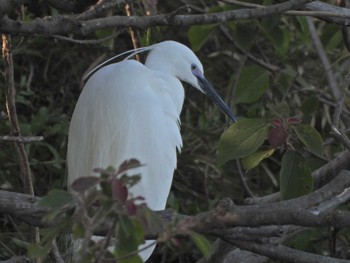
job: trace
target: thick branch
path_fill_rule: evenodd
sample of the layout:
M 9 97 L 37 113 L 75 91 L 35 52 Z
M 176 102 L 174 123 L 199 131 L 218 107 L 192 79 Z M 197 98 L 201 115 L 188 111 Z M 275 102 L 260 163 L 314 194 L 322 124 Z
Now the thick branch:
M 338 210 L 330 211 L 341 203 L 346 202 L 349 193 L 346 191 L 346 198 L 342 197 L 342 193 L 350 186 L 350 172 L 344 171 L 328 184 L 314 193 L 298 198 L 272 204 L 265 204 L 250 206 L 236 206 L 231 202 L 226 199 L 222 201 L 216 210 L 200 214 L 194 217 L 188 217 L 188 221 L 184 220 L 184 224 L 191 224 L 192 229 L 202 233 L 210 233 L 211 230 L 240 226 L 282 225 L 291 224 L 303 226 L 329 226 L 350 227 L 350 212 Z M 59 218 L 54 222 L 45 222 L 41 219 L 51 210 L 40 207 L 35 203 L 41 198 L 5 191 L 0 191 L 0 213 L 4 213 L 9 214 L 29 224 L 39 226 L 46 226 L 56 224 Z M 319 209 L 326 201 L 330 202 L 330 206 Z
M 274 244 L 275 243 L 259 243 L 253 242 L 229 240 L 231 241 L 227 241 L 235 245 L 239 248 L 262 254 L 271 258 L 276 258 L 285 262 L 311 263 L 349 263 L 349 260 L 339 259 L 323 256 L 294 249 L 285 246 L 278 243 Z
M 341 170 L 345 170 L 350 169 L 350 165 L 349 161 L 350 157 L 350 151 L 344 151 L 336 157 L 323 166 L 313 172 L 312 175 L 314 178 L 314 189 L 318 189 L 325 184 L 333 179 L 338 175 Z M 248 204 L 269 203 L 278 201 L 280 198 L 279 192 L 277 192 L 266 196 L 255 198 L 248 198 L 244 201 Z
M 254 19 L 279 14 L 292 9 L 300 7 L 313 0 L 290 0 L 285 2 L 264 8 L 248 9 L 244 9 L 215 13 L 195 15 L 158 15 L 141 17 L 135 16 L 130 17 L 124 16 L 115 16 L 84 21 L 77 20 L 77 16 L 60 16 L 44 18 L 39 18 L 29 22 L 19 21 L 15 21 L 5 16 L 0 23 L 0 32 L 5 32 L 13 34 L 33 34 L 56 35 L 71 33 L 87 34 L 95 31 L 101 29 L 120 27 L 133 27 L 143 29 L 154 26 L 164 25 L 165 26 L 185 26 L 199 24 L 207 24 L 220 23 L 235 20 L 243 20 Z
M 338 210 L 331 210 L 335 207 L 349 199 L 350 175 L 349 171 L 344 171 L 331 182 L 315 192 L 295 199 L 269 204 L 263 204 L 251 206 L 236 206 L 228 199 L 222 200 L 216 210 L 203 213 L 189 219 L 189 224 L 192 224 L 192 229 L 198 232 L 205 233 L 210 233 L 215 229 L 225 229 L 230 227 L 243 226 L 281 225 L 316 226 L 327 226 L 350 227 L 350 212 Z M 346 193 L 346 198 L 341 197 Z

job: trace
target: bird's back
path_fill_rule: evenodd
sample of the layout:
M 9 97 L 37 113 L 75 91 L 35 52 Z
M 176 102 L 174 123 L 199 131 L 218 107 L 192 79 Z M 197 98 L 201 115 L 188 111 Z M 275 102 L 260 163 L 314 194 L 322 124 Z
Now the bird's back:
M 70 126 L 67 157 L 68 165 L 68 182 L 69 186 L 78 177 L 91 175 L 94 168 L 105 168 L 111 165 L 117 168 L 125 160 L 135 158 L 145 165 L 141 168 L 141 181 L 131 189 L 132 194 L 144 196 L 150 209 L 159 210 L 164 209 L 171 184 L 173 173 L 176 166 L 176 148 L 180 148 L 182 143 L 178 125 L 178 120 L 184 96 L 182 85 L 176 78 L 162 74 L 149 69 L 135 61 L 125 61 L 107 66 L 96 72 L 87 82 L 80 96 L 73 114 Z

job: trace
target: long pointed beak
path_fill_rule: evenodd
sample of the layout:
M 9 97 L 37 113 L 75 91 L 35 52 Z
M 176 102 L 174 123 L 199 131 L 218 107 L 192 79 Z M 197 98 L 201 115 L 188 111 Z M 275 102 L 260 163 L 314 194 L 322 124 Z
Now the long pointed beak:
M 236 122 L 237 121 L 235 116 L 232 111 L 223 100 L 213 87 L 207 80 L 203 75 L 201 76 L 197 76 L 198 82 L 199 85 L 204 93 L 219 107 L 221 111 L 227 115 L 233 122 Z

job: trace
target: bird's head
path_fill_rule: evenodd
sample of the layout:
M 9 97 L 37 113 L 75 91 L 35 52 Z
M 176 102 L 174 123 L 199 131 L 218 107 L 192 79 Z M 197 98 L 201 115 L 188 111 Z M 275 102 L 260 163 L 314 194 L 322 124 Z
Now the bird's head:
M 186 46 L 180 43 L 173 41 L 164 41 L 150 47 L 150 52 L 148 55 L 145 63 L 147 67 L 151 68 L 171 74 L 180 80 L 188 83 L 208 96 L 231 120 L 236 122 L 236 119 L 231 110 L 204 76 L 203 66 L 197 56 Z

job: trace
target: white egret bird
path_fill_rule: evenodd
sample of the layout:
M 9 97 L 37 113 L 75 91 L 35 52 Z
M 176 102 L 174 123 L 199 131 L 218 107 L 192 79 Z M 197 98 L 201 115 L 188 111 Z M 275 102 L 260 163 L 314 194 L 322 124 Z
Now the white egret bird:
M 144 165 L 141 169 L 141 181 L 129 191 L 135 196 L 143 196 L 151 210 L 161 210 L 165 208 L 172 181 L 174 169 L 176 168 L 177 151 L 182 147 L 182 141 L 179 129 L 179 116 L 182 108 L 184 97 L 184 92 L 181 80 L 188 83 L 211 98 L 231 120 L 235 122 L 235 116 L 206 79 L 203 74 L 203 66 L 194 53 L 185 45 L 172 41 L 166 41 L 131 52 L 134 54 L 147 51 L 148 55 L 144 65 L 134 60 L 126 60 L 100 68 L 89 78 L 78 100 L 70 123 L 67 158 L 68 164 L 68 185 L 81 176 L 91 175 L 94 168 L 118 167 L 123 161 L 133 158 L 137 159 Z M 145 261 L 152 252 L 153 248 L 140 254 Z

